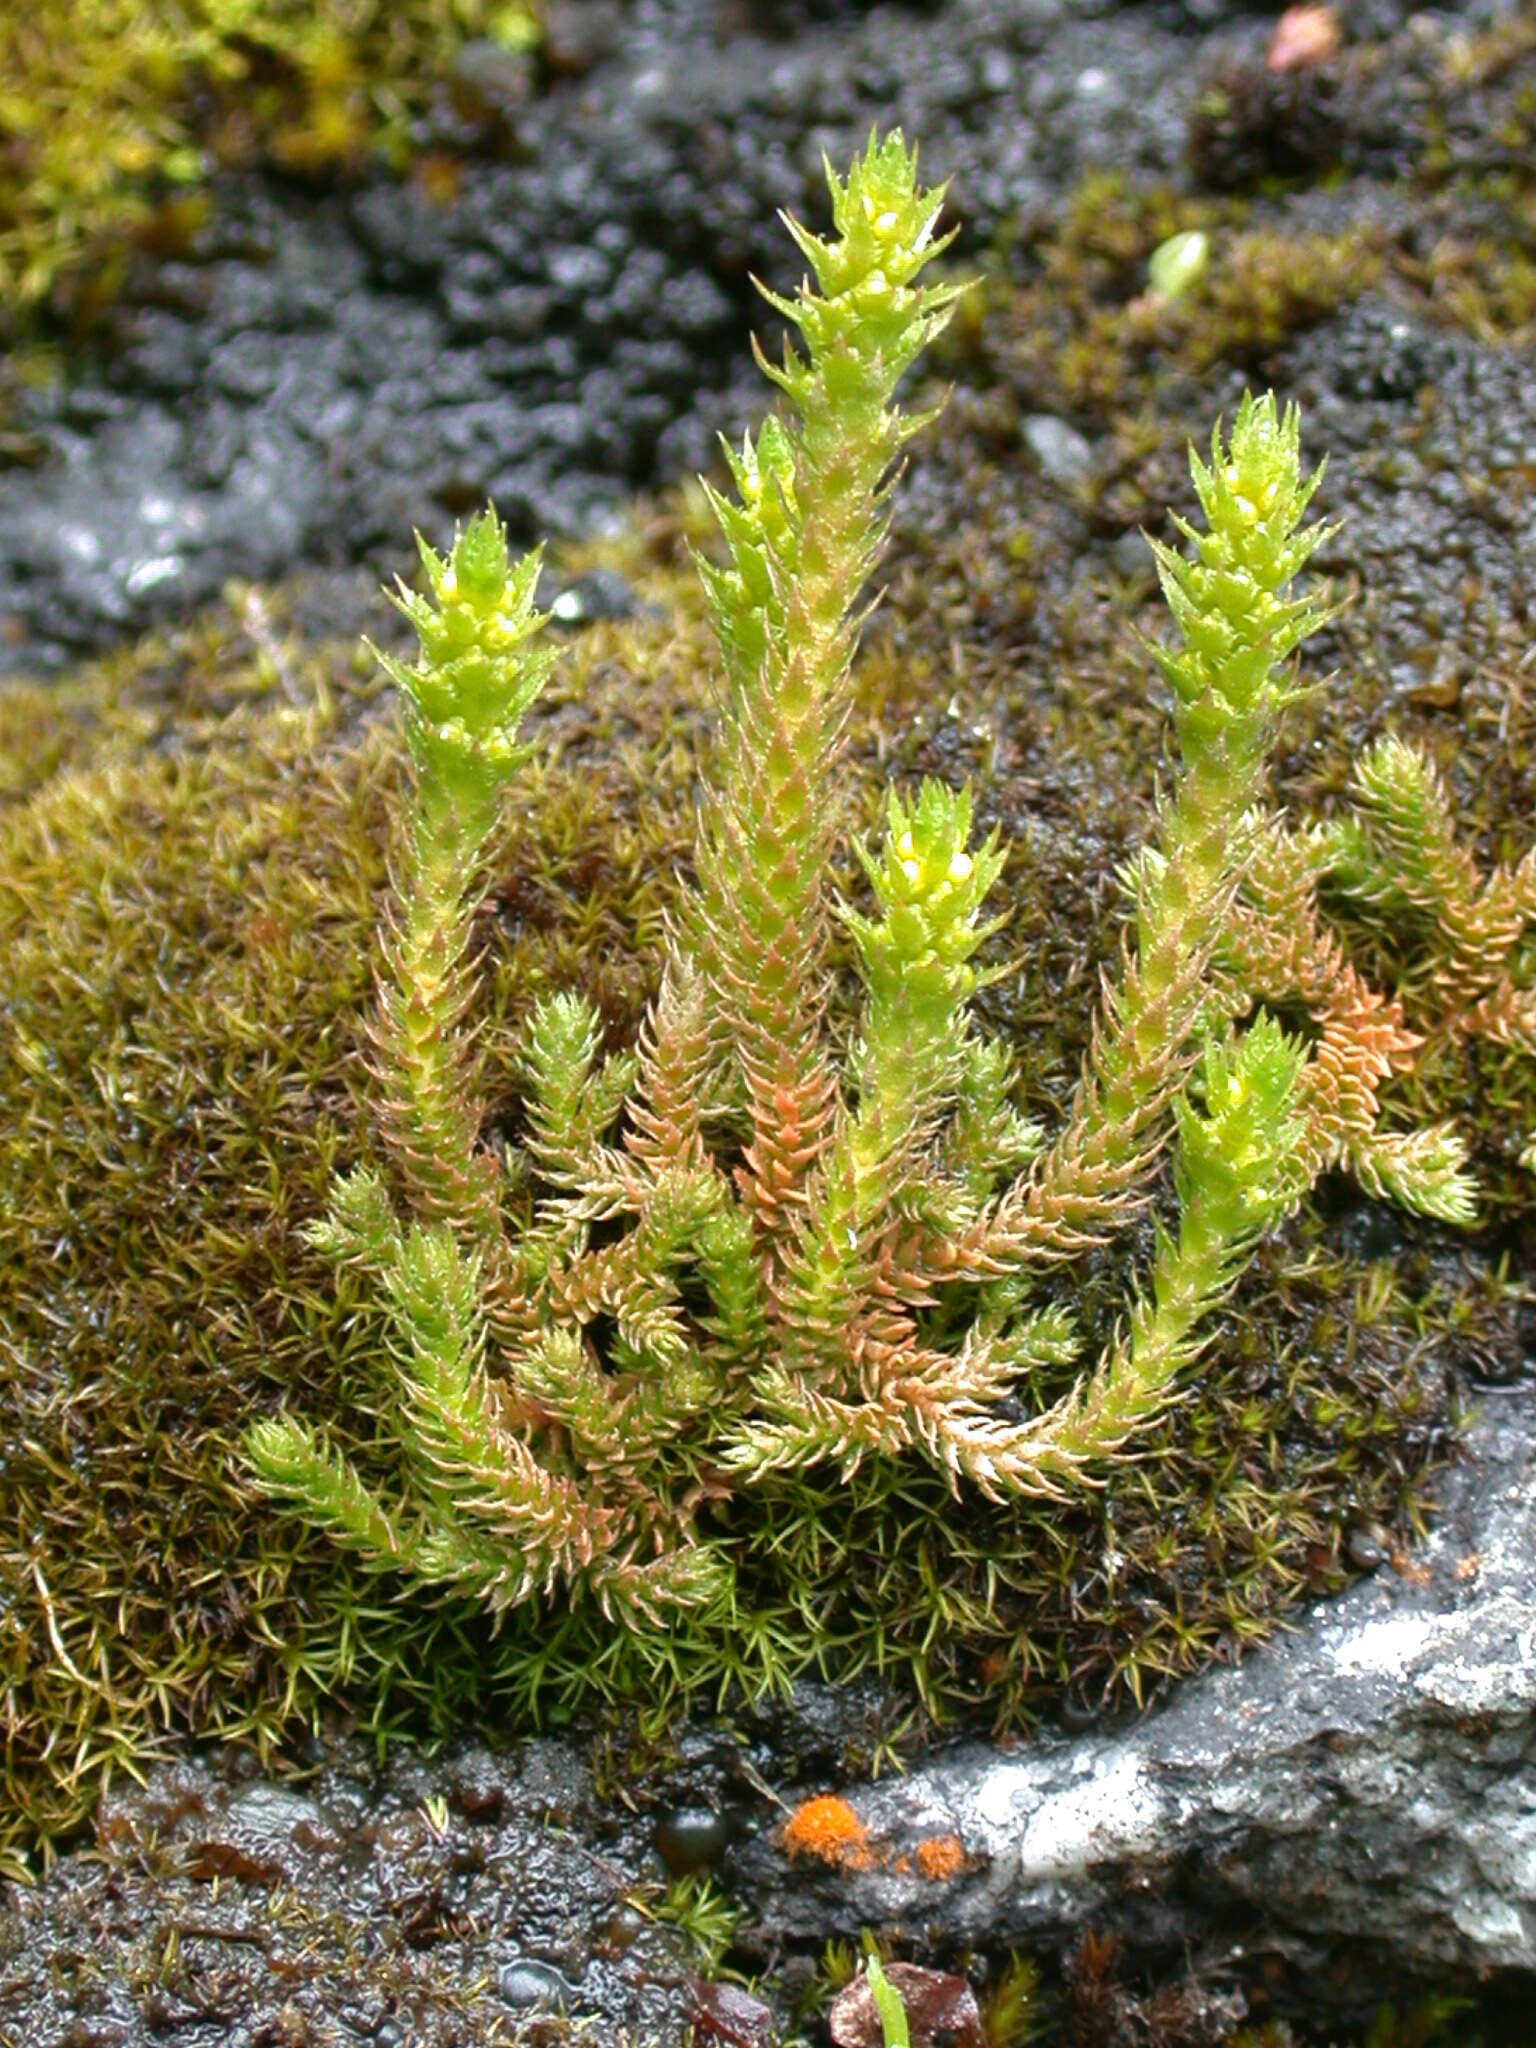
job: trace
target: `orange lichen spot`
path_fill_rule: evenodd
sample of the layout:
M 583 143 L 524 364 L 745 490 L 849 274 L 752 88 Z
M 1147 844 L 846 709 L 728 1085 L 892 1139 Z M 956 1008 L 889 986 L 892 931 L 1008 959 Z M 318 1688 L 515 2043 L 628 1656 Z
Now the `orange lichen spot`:
M 919 1843 L 913 1853 L 917 1870 L 924 1879 L 935 1882 L 949 1879 L 959 1873 L 965 1862 L 965 1853 L 960 1840 L 952 1834 L 928 1839 Z
M 1432 1574 L 1429 1568 L 1401 1548 L 1394 1548 L 1389 1555 L 1389 1561 L 1395 1573 L 1408 1584 L 1417 1587 L 1423 1587 L 1431 1584 Z
M 863 1869 L 869 1864 L 868 1831 L 845 1801 L 830 1795 L 811 1798 L 796 1809 L 785 1823 L 780 1840 L 791 1856 L 820 1861 L 832 1866 L 847 1869 Z

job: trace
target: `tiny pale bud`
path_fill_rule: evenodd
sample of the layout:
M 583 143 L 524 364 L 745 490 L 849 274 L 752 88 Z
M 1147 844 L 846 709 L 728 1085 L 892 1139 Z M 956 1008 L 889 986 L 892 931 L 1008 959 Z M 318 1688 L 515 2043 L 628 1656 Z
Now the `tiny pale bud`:
M 1336 54 L 1342 43 L 1342 27 L 1337 10 L 1329 5 L 1305 4 L 1288 7 L 1275 25 L 1266 53 L 1266 65 L 1273 73 L 1298 70 L 1322 63 Z
M 1159 298 L 1170 303 L 1181 297 L 1200 277 L 1206 268 L 1209 254 L 1209 239 L 1203 231 L 1191 230 L 1170 236 L 1154 250 L 1148 261 L 1148 280 L 1152 290 Z

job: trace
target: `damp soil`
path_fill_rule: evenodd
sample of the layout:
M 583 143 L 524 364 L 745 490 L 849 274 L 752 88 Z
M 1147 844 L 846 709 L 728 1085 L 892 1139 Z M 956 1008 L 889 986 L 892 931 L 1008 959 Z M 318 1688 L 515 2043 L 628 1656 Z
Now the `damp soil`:
M 400 1754 L 381 1770 L 365 1745 L 343 1739 L 292 1762 L 280 1781 L 257 1776 L 252 1759 L 227 1749 L 156 1770 L 147 1787 L 107 1795 L 98 1818 L 94 1853 L 70 1859 L 38 1892 L 12 1892 L 0 1909 L 0 2038 L 44 2048 L 176 2040 L 191 2048 L 306 2048 L 357 2041 L 383 2048 L 444 2048 L 574 2039 L 680 2041 L 693 2012 L 689 1975 L 705 1961 L 656 1916 L 669 1877 L 652 1818 L 595 1798 L 590 1761 L 562 1741 L 539 1741 L 506 1755 L 466 1748 L 429 1762 Z
M 701 1981 L 723 1962 L 738 1914 L 713 1927 L 695 1907 L 733 1845 L 781 1819 L 782 1794 L 769 1796 L 765 1772 L 792 1789 L 862 1768 L 898 1711 L 895 1699 L 866 1684 L 847 1689 L 801 1686 L 789 1710 L 672 1728 L 659 1744 L 639 1739 L 632 1722 L 493 1747 L 464 1741 L 430 1756 L 395 1747 L 386 1760 L 337 1725 L 299 1745 L 271 1775 L 236 1745 L 194 1753 L 108 1793 L 98 1810 L 92 1847 L 64 1858 L 41 1887 L 0 1889 L 0 2040 L 34 2048 L 134 2048 L 169 2039 L 194 2048 L 326 2048 L 359 2040 L 381 2048 L 494 2048 L 590 2041 L 612 2048 L 678 2048 L 699 2011 Z M 774 2017 L 787 2028 L 813 1969 L 808 1960 L 776 1972 Z
M 734 1854 L 771 1838 L 781 1889 L 828 1883 L 813 1833 L 824 1810 L 853 1827 L 851 1811 L 819 1788 L 868 1770 L 867 1742 L 888 1727 L 897 1702 L 867 1684 L 844 1696 L 807 1684 L 773 1713 L 673 1729 L 660 1747 L 596 1726 L 497 1746 L 462 1740 L 429 1756 L 396 1746 L 386 1760 L 338 1724 L 311 1738 L 265 1772 L 238 1746 L 191 1753 L 104 1797 L 89 1847 L 70 1853 L 37 1888 L 0 1887 L 0 2043 L 28 2048 L 352 2048 L 824 2048 L 828 2007 L 853 1970 L 854 1949 L 768 1937 L 774 1905 L 729 1881 Z M 1393 1999 L 1365 2019 L 1347 1961 L 1321 1953 L 1288 1971 L 1258 1922 L 1236 1937 L 1181 1943 L 1174 1928 L 1144 1952 L 1095 1932 L 1036 1956 L 919 1941 L 922 1965 L 942 1967 L 940 2013 L 959 2003 L 974 2015 L 965 2030 L 914 2033 L 919 2048 L 1226 2048 L 1336 2048 L 1360 2040 L 1392 2048 L 1522 2048 L 1531 1986 L 1516 1973 L 1449 1991 L 1388 1974 Z M 960 1852 L 952 1837 L 917 1844 L 914 1864 L 938 1886 Z M 1028 2024 L 1001 2030 L 1021 1981 Z M 1346 2004 L 1356 2022 L 1344 2031 L 1316 2014 Z M 832 2038 L 880 2048 L 875 2028 Z

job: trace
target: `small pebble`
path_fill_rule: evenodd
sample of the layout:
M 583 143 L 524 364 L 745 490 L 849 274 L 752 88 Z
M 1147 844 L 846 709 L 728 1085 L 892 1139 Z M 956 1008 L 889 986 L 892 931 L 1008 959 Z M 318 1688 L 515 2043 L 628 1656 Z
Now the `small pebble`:
M 534 94 L 535 62 L 532 52 L 507 48 L 491 39 L 478 37 L 461 46 L 453 63 L 451 73 L 456 84 L 490 109 L 507 112 L 523 108 Z
M 655 1848 L 675 1876 L 707 1868 L 716 1862 L 729 1844 L 731 1830 L 728 1819 L 711 1808 L 700 1806 L 674 1809 L 662 1815 L 657 1822 L 653 1839 Z
M 482 1756 L 467 1758 L 455 1774 L 453 1782 L 453 1799 L 459 1810 L 467 1820 L 480 1824 L 491 1824 L 500 1819 L 504 1808 L 505 1788 L 491 1760 Z
M 539 609 L 547 611 L 557 626 L 574 627 L 598 620 L 624 620 L 636 616 L 641 607 L 633 586 L 616 571 L 600 568 L 577 575 L 556 588 L 549 575 L 542 575 L 534 597 Z
M 1102 1710 L 1071 1694 L 1062 1696 L 1057 1705 L 1057 1718 L 1062 1731 L 1069 1734 L 1086 1733 L 1098 1727 L 1102 1719 Z
M 601 1949 L 611 1955 L 621 1954 L 630 1948 L 645 1926 L 644 1917 L 632 1906 L 622 1905 L 616 1909 L 603 1924 L 599 1932 L 598 1941 Z
M 1093 450 L 1087 439 L 1066 421 L 1049 414 L 1030 414 L 1022 422 L 1022 437 L 1044 477 L 1049 481 L 1061 484 L 1074 484 L 1088 477 L 1093 465 Z
M 564 2014 L 575 1989 L 554 1967 L 529 1959 L 519 1959 L 500 1968 L 497 1979 L 498 1992 L 504 2003 L 517 2010 L 540 2008 Z
M 1266 65 L 1274 73 L 1307 68 L 1324 62 L 1337 53 L 1342 43 L 1342 27 L 1337 10 L 1329 5 L 1304 4 L 1288 7 L 1275 25 L 1266 52 Z
M 1117 538 L 1109 551 L 1116 574 L 1126 578 L 1145 573 L 1150 574 L 1153 568 L 1153 557 L 1142 534 L 1135 530 L 1128 530 Z
M 769 2048 L 773 2027 L 773 2014 L 770 2008 L 751 1994 L 734 1985 L 696 1980 L 693 1987 L 696 2004 L 695 2037 L 700 2041 L 720 2044 L 720 2048 Z
M 614 50 L 622 24 L 619 8 L 610 0 L 548 0 L 543 12 L 542 54 L 547 67 L 553 72 L 575 76 L 582 75 Z
M 1350 1561 L 1360 1570 L 1375 1571 L 1386 1562 L 1389 1554 L 1385 1534 L 1377 1524 L 1354 1524 L 1347 1533 L 1345 1548 Z

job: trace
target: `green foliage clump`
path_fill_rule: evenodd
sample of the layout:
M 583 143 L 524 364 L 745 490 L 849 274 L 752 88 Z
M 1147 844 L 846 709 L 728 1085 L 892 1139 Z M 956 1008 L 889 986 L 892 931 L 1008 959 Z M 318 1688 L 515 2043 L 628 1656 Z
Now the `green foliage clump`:
M 261 151 L 287 167 L 307 171 L 353 163 L 374 150 L 399 163 L 406 148 L 410 119 L 464 40 L 485 35 L 515 43 L 538 39 L 537 0 L 42 0 L 42 5 L 6 7 L 0 15 L 0 306 L 40 302 L 60 274 L 157 218 L 168 195 L 189 192 L 217 158 Z
M 882 842 L 859 850 L 870 909 L 834 902 L 826 883 L 846 800 L 841 771 L 861 596 L 885 540 L 892 463 L 921 425 L 893 404 L 899 379 L 948 319 L 959 288 L 923 283 L 941 204 L 894 135 L 830 178 L 834 237 L 789 227 L 815 278 L 774 304 L 802 337 L 768 373 L 789 406 L 730 457 L 736 498 L 711 497 L 726 556 L 702 567 L 723 665 L 716 772 L 701 805 L 692 883 L 674 917 L 637 1050 L 607 1053 L 592 1004 L 555 994 L 534 1005 L 520 1051 L 526 1093 L 521 1147 L 488 1149 L 467 1038 L 471 906 L 501 797 L 527 756 L 517 726 L 549 675 L 531 603 L 538 555 L 513 563 L 492 512 L 472 522 L 445 559 L 422 547 L 429 595 L 398 598 L 421 641 L 418 662 L 386 664 L 404 696 L 416 794 L 386 954 L 377 1038 L 382 1134 L 407 1219 L 374 1165 L 343 1178 L 315 1241 L 379 1292 L 389 1347 L 372 1400 L 398 1456 L 387 1490 L 292 1412 L 257 1424 L 248 1451 L 264 1483 L 366 1565 L 471 1596 L 497 1613 L 532 1602 L 624 1623 L 618 1654 L 660 1673 L 783 1659 L 748 1603 L 739 1565 L 784 1519 L 815 1530 L 815 1475 L 910 1467 L 993 1502 L 1070 1496 L 1155 1427 L 1255 1244 L 1339 1160 L 1409 1207 L 1450 1222 L 1471 1214 L 1460 1146 L 1447 1127 L 1381 1132 L 1377 1096 L 1402 1036 L 1400 1015 L 1318 941 L 1305 958 L 1278 832 L 1257 808 L 1280 715 L 1299 693 L 1291 657 L 1330 611 L 1296 582 L 1327 529 L 1303 524 L 1318 478 L 1302 479 L 1296 414 L 1251 397 L 1191 471 L 1206 526 L 1177 521 L 1192 553 L 1153 544 L 1178 642 L 1149 649 L 1170 689 L 1181 761 L 1151 838 L 1125 876 L 1134 923 L 1065 1124 L 1049 1139 L 1014 1110 L 1012 1054 L 973 1017 L 986 900 L 1006 862 L 996 836 L 973 843 L 970 794 L 933 783 L 888 798 Z M 1176 1222 L 1157 1229 L 1150 1271 L 1094 1363 L 1054 1274 L 1144 1209 L 1171 1138 Z M 847 931 L 864 999 L 852 1041 L 841 1049 L 827 1028 L 836 925 Z M 1260 996 L 1301 1008 L 1317 1028 L 1311 1047 L 1254 1005 Z
M 302 1242 L 338 1168 L 354 1161 L 369 1088 L 357 1019 L 365 1012 L 388 815 L 399 803 L 397 751 L 345 649 L 305 650 L 294 629 L 254 595 L 237 607 L 59 685 L 9 686 L 0 701 L 0 954 L 0 1398 L 10 1419 L 0 1483 L 0 1859 L 78 1826 L 104 1783 L 187 1725 L 268 1745 L 322 1691 L 363 1683 L 385 1714 L 427 1723 L 471 1706 L 496 1679 L 497 1653 L 464 1613 L 378 1599 L 376 1582 L 310 1564 L 310 1544 L 231 1477 L 251 1412 L 300 1386 L 356 1456 L 370 1455 L 366 1303 Z M 686 768 L 670 735 L 601 741 L 622 720 L 612 698 L 638 674 L 673 705 L 686 701 L 691 626 L 675 612 L 666 641 L 641 650 L 604 625 L 585 637 L 595 678 L 565 732 L 572 765 L 538 768 L 539 828 L 496 868 L 522 913 L 479 992 L 478 1019 L 492 1045 L 508 1033 L 527 986 L 578 979 L 619 1029 L 633 1029 L 646 992 L 636 937 L 659 917 L 653 880 L 685 854 Z
M 1016 1728 L 1068 1693 L 1080 1710 L 1148 1688 L 1263 1634 L 1287 1606 L 1341 1580 L 1344 1531 L 1360 1519 L 1407 1532 L 1445 1419 L 1435 1340 L 1467 1306 L 1462 1266 L 1428 1239 L 1394 1263 L 1364 1263 L 1336 1228 L 1309 1213 L 1257 1248 L 1237 1299 L 1206 1320 L 1210 1347 L 1136 1445 L 1058 1500 L 988 1499 L 910 1454 L 716 1489 L 703 1514 L 735 1563 L 737 1617 L 715 1628 L 695 1609 L 658 1675 L 591 1602 L 531 1599 L 492 1627 L 473 1598 L 395 1578 L 323 1544 L 239 1477 L 250 1420 L 286 1403 L 388 1501 L 405 1486 L 392 1355 L 403 1329 L 373 1273 L 342 1273 L 306 1236 L 340 1169 L 388 1173 L 396 1231 L 407 1191 L 377 1142 L 385 1096 L 366 1019 L 388 842 L 406 800 L 397 744 L 347 646 L 305 639 L 304 606 L 254 594 L 60 684 L 0 692 L 0 1395 L 13 1420 L 0 1473 L 0 1854 L 78 1826 L 102 1783 L 184 1727 L 269 1742 L 340 1690 L 381 1730 L 562 1714 L 579 1700 L 655 1682 L 754 1687 L 800 1668 L 900 1674 L 935 1712 L 961 1706 Z M 957 622 L 953 561 L 1006 565 L 1010 528 L 955 423 L 933 477 L 955 514 L 939 543 L 904 536 L 885 606 L 869 627 L 844 758 L 912 773 L 973 772 L 976 816 L 1008 819 L 999 896 L 1028 960 L 997 980 L 998 940 L 977 947 L 969 1011 L 1016 1064 L 982 1160 L 1041 1158 L 1089 1036 L 1092 964 L 1113 957 L 1122 913 L 1092 879 L 1142 829 L 1157 752 L 1155 699 L 1123 682 L 1119 620 L 1028 644 Z M 594 623 L 568 641 L 525 725 L 535 751 L 494 825 L 469 895 L 471 1095 L 488 1104 L 475 1152 L 494 1166 L 562 1135 L 514 1078 L 529 1050 L 529 1011 L 554 990 L 597 1008 L 593 1073 L 626 1074 L 693 860 L 701 750 L 717 716 L 708 694 L 711 624 L 677 545 L 689 505 L 662 505 L 609 555 L 648 601 L 633 621 Z M 1320 1013 L 1335 1074 L 1363 1053 L 1350 1011 L 1367 993 L 1322 946 L 1336 924 L 1379 986 L 1393 987 L 1402 954 L 1306 864 L 1265 861 L 1327 912 L 1288 969 L 1326 977 L 1338 1016 L 1274 997 L 1292 1032 Z M 1114 1344 L 1128 1256 L 1150 1267 L 1157 1243 L 1144 1213 L 1125 1238 L 1052 1267 L 1035 1310 L 1073 1308 L 1091 1352 Z M 1524 768 L 1509 769 L 1503 701 L 1476 696 L 1454 769 L 1458 810 L 1488 828 L 1525 811 Z M 1404 1127 L 1467 1100 L 1454 1042 L 1396 1079 Z M 850 1047 L 860 999 L 851 928 L 829 918 L 827 1043 Z M 498 1182 L 501 1219 L 482 1256 L 556 1183 L 545 1165 L 523 1187 Z M 1499 1053 L 1513 1129 L 1532 1127 L 1531 1061 Z M 1471 1302 L 1468 1341 L 1508 1349 L 1507 1307 L 1490 1295 Z M 830 881 L 877 927 L 872 887 L 836 863 Z M 1046 1404 L 1071 1395 L 1075 1365 L 1036 1369 Z M 1335 1147 L 1313 1101 L 1306 1145 Z M 935 841 L 932 908 L 951 856 Z M 950 1153 L 971 1202 L 985 1187 Z M 1332 702 L 1353 719 L 1360 678 Z M 1043 781 L 1041 830 L 1023 823 Z M 851 1055 L 835 1057 L 854 1109 Z M 1152 1210 L 1176 1227 L 1165 1184 Z
M 1536 848 L 1517 861 L 1495 860 L 1484 873 L 1460 832 L 1443 778 L 1428 753 L 1388 734 L 1376 742 L 1356 763 L 1350 814 L 1310 833 L 1305 846 L 1324 884 L 1339 893 L 1392 954 L 1388 970 L 1419 1040 L 1414 1066 L 1431 1070 L 1470 1041 L 1481 1041 L 1527 1060 L 1536 1058 Z M 1531 1132 L 1521 1154 L 1521 1163 L 1536 1171 L 1536 1132 Z

